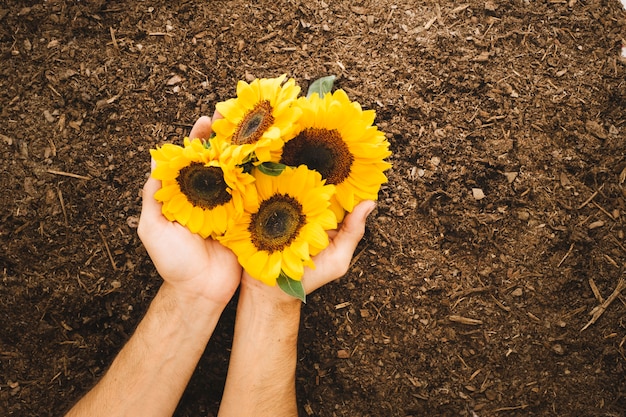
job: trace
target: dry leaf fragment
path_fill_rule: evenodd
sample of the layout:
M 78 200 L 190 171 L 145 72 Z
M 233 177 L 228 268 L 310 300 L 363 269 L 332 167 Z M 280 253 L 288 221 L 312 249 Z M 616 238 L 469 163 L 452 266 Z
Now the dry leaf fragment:
M 365 7 L 357 6 L 351 6 L 350 8 L 352 12 L 359 15 L 363 15 L 367 14 L 367 10 Z
M 173 76 L 165 83 L 169 86 L 173 86 L 183 81 L 182 77 L 179 76 L 179 75 L 175 75 Z
M 601 125 L 597 122 L 592 120 L 588 120 L 585 124 L 585 129 L 586 127 L 587 132 L 595 136 L 600 139 L 605 139 L 607 138 L 607 134 L 603 126 Z
M 473 61 L 478 62 L 487 62 L 489 59 L 489 52 L 487 51 L 483 51 L 477 56 L 473 59 Z

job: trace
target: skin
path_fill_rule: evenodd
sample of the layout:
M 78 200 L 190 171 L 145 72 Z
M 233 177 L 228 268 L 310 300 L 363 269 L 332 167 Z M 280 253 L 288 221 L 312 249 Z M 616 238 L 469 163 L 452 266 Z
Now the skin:
M 277 287 L 270 287 L 252 278 L 244 272 L 241 283 L 231 358 L 224 394 L 218 417 L 245 416 L 270 417 L 297 416 L 295 377 L 297 357 L 297 344 L 301 306 L 300 301 L 288 296 Z M 332 234 L 330 246 L 315 258 L 316 270 L 307 269 L 303 278 L 304 289 L 308 293 L 342 276 L 347 272 L 354 250 L 364 234 L 366 218 L 376 205 L 369 201 L 360 204 L 347 216 L 338 232 Z
M 240 292 L 230 364 L 219 416 L 257 416 L 297 416 L 295 381 L 297 342 L 301 305 L 300 301 L 286 295 L 277 287 L 269 287 L 254 279 L 244 272 L 231 251 L 212 239 L 203 239 L 177 223 L 168 221 L 161 213 L 161 204 L 154 199 L 154 193 L 161 187 L 160 182 L 150 177 L 143 188 L 143 203 L 138 233 L 164 282 L 133 335 L 120 352 L 100 382 L 71 409 L 66 416 L 168 416 L 172 415 L 225 307 L 240 286 Z M 376 206 L 373 201 L 364 201 L 355 207 L 352 213 L 346 216 L 339 230 L 329 233 L 331 244 L 314 258 L 316 270 L 307 269 L 302 279 L 307 294 L 346 273 L 356 246 L 364 234 L 366 218 Z M 209 138 L 211 131 L 211 118 L 201 117 L 193 127 L 189 137 Z

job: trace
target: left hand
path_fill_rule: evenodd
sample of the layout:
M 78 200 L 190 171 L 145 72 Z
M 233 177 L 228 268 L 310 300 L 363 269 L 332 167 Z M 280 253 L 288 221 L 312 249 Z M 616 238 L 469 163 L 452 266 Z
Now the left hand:
M 195 298 L 199 296 L 225 306 L 232 297 L 240 282 L 242 270 L 235 255 L 229 250 L 213 239 L 204 239 L 176 222 L 171 222 L 162 215 L 160 203 L 154 199 L 154 193 L 161 188 L 161 182 L 151 177 L 144 184 L 142 209 L 138 229 L 138 234 L 162 278 L 184 296 Z M 211 119 L 202 116 L 194 125 L 189 138 L 209 138 L 211 131 Z

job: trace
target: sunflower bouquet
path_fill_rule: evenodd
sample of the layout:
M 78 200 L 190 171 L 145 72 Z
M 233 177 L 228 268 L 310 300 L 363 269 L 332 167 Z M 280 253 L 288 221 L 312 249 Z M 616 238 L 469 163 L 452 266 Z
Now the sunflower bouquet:
M 177 222 L 203 237 L 216 239 L 234 252 L 242 266 L 250 276 L 272 286 L 277 284 L 285 292 L 304 301 L 305 292 L 301 281 L 305 267 L 315 268 L 313 257 L 329 245 L 328 230 L 333 230 L 360 201 L 376 199 L 381 185 L 387 181 L 384 172 L 392 166 L 384 160 L 391 154 L 385 135 L 374 124 L 375 114 L 374 110 L 364 110 L 341 89 L 331 93 L 334 77 L 324 77 L 312 83 L 306 96 L 300 96 L 301 89 L 294 80 L 284 76 L 238 83 L 236 97 L 216 104 L 216 110 L 223 117 L 212 122 L 213 134 L 209 139 L 185 138 L 182 146 L 167 144 L 150 151 L 156 165 L 151 175 L 163 183 L 154 198 L 162 203 L 162 212 L 168 220 Z

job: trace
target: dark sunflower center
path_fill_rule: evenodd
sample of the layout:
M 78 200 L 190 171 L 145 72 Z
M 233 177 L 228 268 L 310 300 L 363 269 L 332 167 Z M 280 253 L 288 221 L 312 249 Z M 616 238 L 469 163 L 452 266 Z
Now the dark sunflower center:
M 253 244 L 260 250 L 265 250 L 271 253 L 277 251 L 279 251 L 288 246 L 296 237 L 299 231 L 306 221 L 306 217 L 302 212 L 302 206 L 297 200 L 287 195 L 277 194 L 262 202 L 258 211 L 251 216 L 249 230 Z
M 230 201 L 231 197 L 227 190 L 227 185 L 224 180 L 223 173 L 221 169 L 217 167 L 208 167 L 200 163 L 193 163 L 181 169 L 177 178 L 181 191 L 193 205 L 206 209 L 211 209 L 224 204 Z
M 319 172 L 328 184 L 340 184 L 349 176 L 354 157 L 350 152 L 346 144 L 337 130 L 332 130 L 316 128 L 307 128 L 294 138 L 285 143 L 281 161 L 284 164 L 291 166 L 298 166 L 304 164 L 310 169 Z
M 237 145 L 250 144 L 257 142 L 266 130 L 274 123 L 274 119 L 272 115 L 272 106 L 268 100 L 258 102 L 255 107 L 246 113 L 237 127 L 233 135 L 233 143 Z

